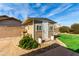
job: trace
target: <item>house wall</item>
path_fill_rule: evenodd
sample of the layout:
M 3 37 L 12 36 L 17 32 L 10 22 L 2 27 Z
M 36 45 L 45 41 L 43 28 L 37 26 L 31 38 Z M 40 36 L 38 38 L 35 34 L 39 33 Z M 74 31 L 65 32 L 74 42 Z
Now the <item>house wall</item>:
M 19 27 L 10 27 L 4 26 L 0 26 L 0 38 L 10 37 L 14 37 L 21 36 L 23 31 L 23 28 Z
M 51 39 L 51 37 L 54 33 L 55 32 L 54 25 L 54 24 L 47 22 L 49 21 L 44 22 L 46 21 L 43 22 L 39 21 L 35 21 L 33 26 L 33 22 L 28 23 L 25 27 L 26 31 L 27 29 L 27 34 L 28 32 L 31 36 L 32 35 L 33 38 L 37 40 L 38 38 L 42 38 L 42 40 L 47 40 L 47 41 Z M 42 26 L 42 30 L 40 31 L 41 30 L 37 31 L 37 25 L 41 25 Z M 50 31 L 49 32 L 49 27 L 52 26 L 52 30 Z M 35 29 L 34 30 L 34 28 L 35 28 Z
M 49 28 L 51 25 L 52 29 L 51 32 L 49 29 L 48 32 L 48 36 L 49 40 L 54 33 L 54 24 L 50 23 L 48 25 Z
M 42 38 L 42 31 L 37 31 L 37 25 L 41 25 L 42 27 L 42 23 L 35 23 L 35 37 L 36 41 L 38 38 Z
M 35 23 L 35 39 L 42 38 L 42 40 L 49 41 L 47 40 L 51 40 L 50 39 L 53 34 L 54 30 L 53 27 L 54 29 L 53 25 L 54 26 L 53 24 L 46 21 L 41 22 L 43 23 Z M 42 27 L 42 31 L 37 31 L 36 29 L 37 25 L 41 25 Z M 49 31 L 49 26 L 52 26 L 52 31 Z
M 32 35 L 32 36 L 34 39 L 33 30 L 34 32 L 33 27 L 33 23 L 32 22 L 30 23 L 29 24 L 25 26 L 25 30 L 26 30 L 28 34 Z
M 54 29 L 55 33 L 58 33 L 59 35 L 60 31 L 59 32 L 60 25 L 58 24 L 54 24 Z
M 39 38 L 43 39 L 42 38 L 42 31 L 35 31 L 35 39 L 37 40 Z
M 0 21 L 0 38 L 3 37 L 12 37 L 21 36 L 22 31 L 23 33 L 23 28 L 21 28 L 21 22 L 14 20 L 9 20 L 11 19 L 7 20 L 4 20 Z

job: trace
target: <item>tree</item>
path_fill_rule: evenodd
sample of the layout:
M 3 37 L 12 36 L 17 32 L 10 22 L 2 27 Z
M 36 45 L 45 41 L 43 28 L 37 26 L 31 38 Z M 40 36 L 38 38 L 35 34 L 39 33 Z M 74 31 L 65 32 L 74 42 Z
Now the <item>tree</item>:
M 79 34 L 79 24 L 72 24 L 71 27 L 71 33 L 78 34 Z
M 67 26 L 63 26 L 59 28 L 59 31 L 62 33 L 69 33 L 70 32 L 70 28 Z

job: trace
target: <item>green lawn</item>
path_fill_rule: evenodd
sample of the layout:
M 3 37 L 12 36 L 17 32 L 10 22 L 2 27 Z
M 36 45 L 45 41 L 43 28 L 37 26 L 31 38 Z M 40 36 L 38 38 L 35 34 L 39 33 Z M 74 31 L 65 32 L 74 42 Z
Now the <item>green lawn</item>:
M 79 34 L 60 34 L 59 40 L 60 40 L 68 46 L 66 47 L 74 51 L 79 52 Z

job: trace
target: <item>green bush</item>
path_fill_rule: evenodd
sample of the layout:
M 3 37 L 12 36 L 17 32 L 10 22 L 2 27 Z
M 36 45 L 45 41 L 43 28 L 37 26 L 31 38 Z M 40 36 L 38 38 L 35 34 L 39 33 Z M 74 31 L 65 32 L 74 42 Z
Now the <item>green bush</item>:
M 24 36 L 23 37 L 19 42 L 19 47 L 23 48 L 24 49 L 31 49 L 39 47 L 38 46 L 38 45 L 37 41 L 32 38 L 32 36 L 28 35 Z
M 67 26 L 63 26 L 59 28 L 59 31 L 62 33 L 69 33 L 70 32 L 70 28 Z
M 72 29 L 71 33 L 75 34 L 79 34 L 79 24 L 72 24 L 71 27 L 71 31 Z

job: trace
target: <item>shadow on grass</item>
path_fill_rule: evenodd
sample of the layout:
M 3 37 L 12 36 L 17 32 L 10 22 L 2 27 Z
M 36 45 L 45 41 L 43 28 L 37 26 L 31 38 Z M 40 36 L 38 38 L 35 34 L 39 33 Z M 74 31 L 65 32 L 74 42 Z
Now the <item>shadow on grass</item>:
M 56 44 L 52 44 L 52 45 L 42 48 L 39 49 L 35 51 L 29 52 L 31 53 L 20 55 L 23 56 L 33 56 L 38 55 L 47 51 L 51 49 L 53 49 L 61 45 Z
M 77 53 L 79 53 L 79 49 L 75 50 L 68 48 L 66 48 Z

